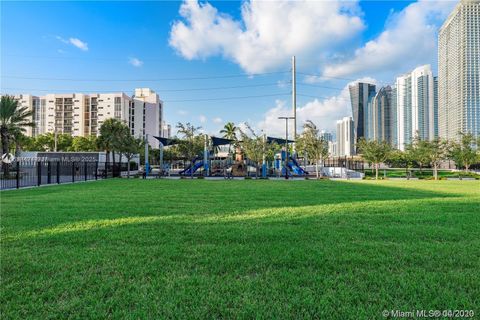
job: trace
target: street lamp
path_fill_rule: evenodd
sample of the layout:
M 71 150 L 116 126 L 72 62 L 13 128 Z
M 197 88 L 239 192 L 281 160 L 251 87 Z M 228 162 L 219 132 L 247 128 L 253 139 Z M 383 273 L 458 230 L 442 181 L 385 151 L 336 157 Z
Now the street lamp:
M 285 169 L 285 179 L 288 179 L 288 170 L 287 172 L 288 164 L 288 120 L 293 119 L 295 119 L 295 117 L 278 117 L 278 119 L 286 120 L 285 121 L 285 125 L 286 123 L 285 129 L 286 127 L 285 149 L 285 165 L 284 163 Z

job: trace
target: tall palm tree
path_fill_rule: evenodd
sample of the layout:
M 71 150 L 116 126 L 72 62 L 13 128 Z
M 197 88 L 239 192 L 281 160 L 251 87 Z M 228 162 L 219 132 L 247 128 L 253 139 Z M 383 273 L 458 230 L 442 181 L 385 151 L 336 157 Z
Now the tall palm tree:
M 0 117 L 0 130 L 2 149 L 2 154 L 8 153 L 10 149 L 10 143 L 15 140 L 15 136 L 19 137 L 21 133 L 25 132 L 27 127 L 33 127 L 32 116 L 33 112 L 27 109 L 29 107 L 21 107 L 13 96 L 1 96 Z
M 222 130 L 220 130 L 221 135 L 222 134 L 223 134 L 223 138 L 229 139 L 234 141 L 234 146 L 236 149 L 237 141 L 237 135 L 236 135 L 239 128 L 235 126 L 236 125 L 232 122 L 228 122 L 228 124 L 227 122 Z M 231 152 L 231 145 L 229 145 L 229 150 L 228 148 L 229 155 Z
M 227 122 L 224 127 L 220 132 L 223 136 L 224 138 L 236 141 L 237 139 L 236 132 L 237 134 L 238 129 L 233 122 Z

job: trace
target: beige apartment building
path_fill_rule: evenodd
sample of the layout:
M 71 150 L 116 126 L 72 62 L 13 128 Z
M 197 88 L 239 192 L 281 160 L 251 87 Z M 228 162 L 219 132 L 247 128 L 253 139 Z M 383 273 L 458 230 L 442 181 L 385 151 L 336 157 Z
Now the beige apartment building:
M 149 134 L 149 144 L 153 147 L 158 147 L 158 141 L 152 136 L 162 136 L 163 116 L 163 103 L 155 92 L 148 88 L 136 88 L 132 98 L 123 92 L 113 93 L 99 93 L 87 94 L 79 93 L 57 94 L 48 94 L 41 97 L 25 94 L 15 96 L 21 106 L 25 106 L 33 111 L 32 119 L 35 124 L 35 128 L 27 128 L 26 134 L 31 137 L 46 133 L 58 133 L 69 134 L 73 136 L 80 136 L 99 135 L 99 129 L 103 122 L 110 118 L 116 118 L 127 124 L 135 137 L 144 137 Z

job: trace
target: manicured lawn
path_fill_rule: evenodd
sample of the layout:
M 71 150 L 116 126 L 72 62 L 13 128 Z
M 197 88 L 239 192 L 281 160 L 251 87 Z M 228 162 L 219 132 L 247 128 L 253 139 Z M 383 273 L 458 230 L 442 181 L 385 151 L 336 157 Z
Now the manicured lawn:
M 80 319 L 249 318 L 295 319 L 306 318 L 337 319 L 378 319 L 384 309 L 410 311 L 416 309 L 473 309 L 480 315 L 480 181 L 283 181 L 117 180 L 1 192 L 1 284 L 0 307 L 2 319 Z
M 455 179 L 462 178 L 471 178 L 480 179 L 480 175 L 474 172 L 443 170 L 438 170 L 438 178 L 451 178 Z M 379 169 L 379 176 L 381 179 L 385 175 L 389 178 L 406 178 L 407 174 L 405 169 Z M 411 170 L 412 177 L 423 179 L 433 179 L 434 174 L 432 169 L 428 168 L 421 171 L 417 168 Z M 368 177 L 375 178 L 375 172 L 370 169 L 366 169 L 364 173 Z

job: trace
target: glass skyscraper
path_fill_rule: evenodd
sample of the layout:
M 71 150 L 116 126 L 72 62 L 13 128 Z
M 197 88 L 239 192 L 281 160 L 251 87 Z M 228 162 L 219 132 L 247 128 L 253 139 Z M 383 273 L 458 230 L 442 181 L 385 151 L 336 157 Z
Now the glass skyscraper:
M 438 133 L 440 137 L 450 139 L 457 139 L 460 132 L 465 133 L 470 133 L 480 136 L 480 0 L 461 0 L 440 29 L 438 41 L 438 62 L 439 66 L 438 85 L 439 120 L 438 125 Z
M 374 84 L 358 82 L 354 84 L 349 86 L 350 97 L 351 101 L 353 119 L 354 137 L 354 141 L 357 142 L 360 138 L 365 137 L 365 115 L 366 109 L 368 105 L 369 100 L 374 97 L 376 92 L 376 88 Z

